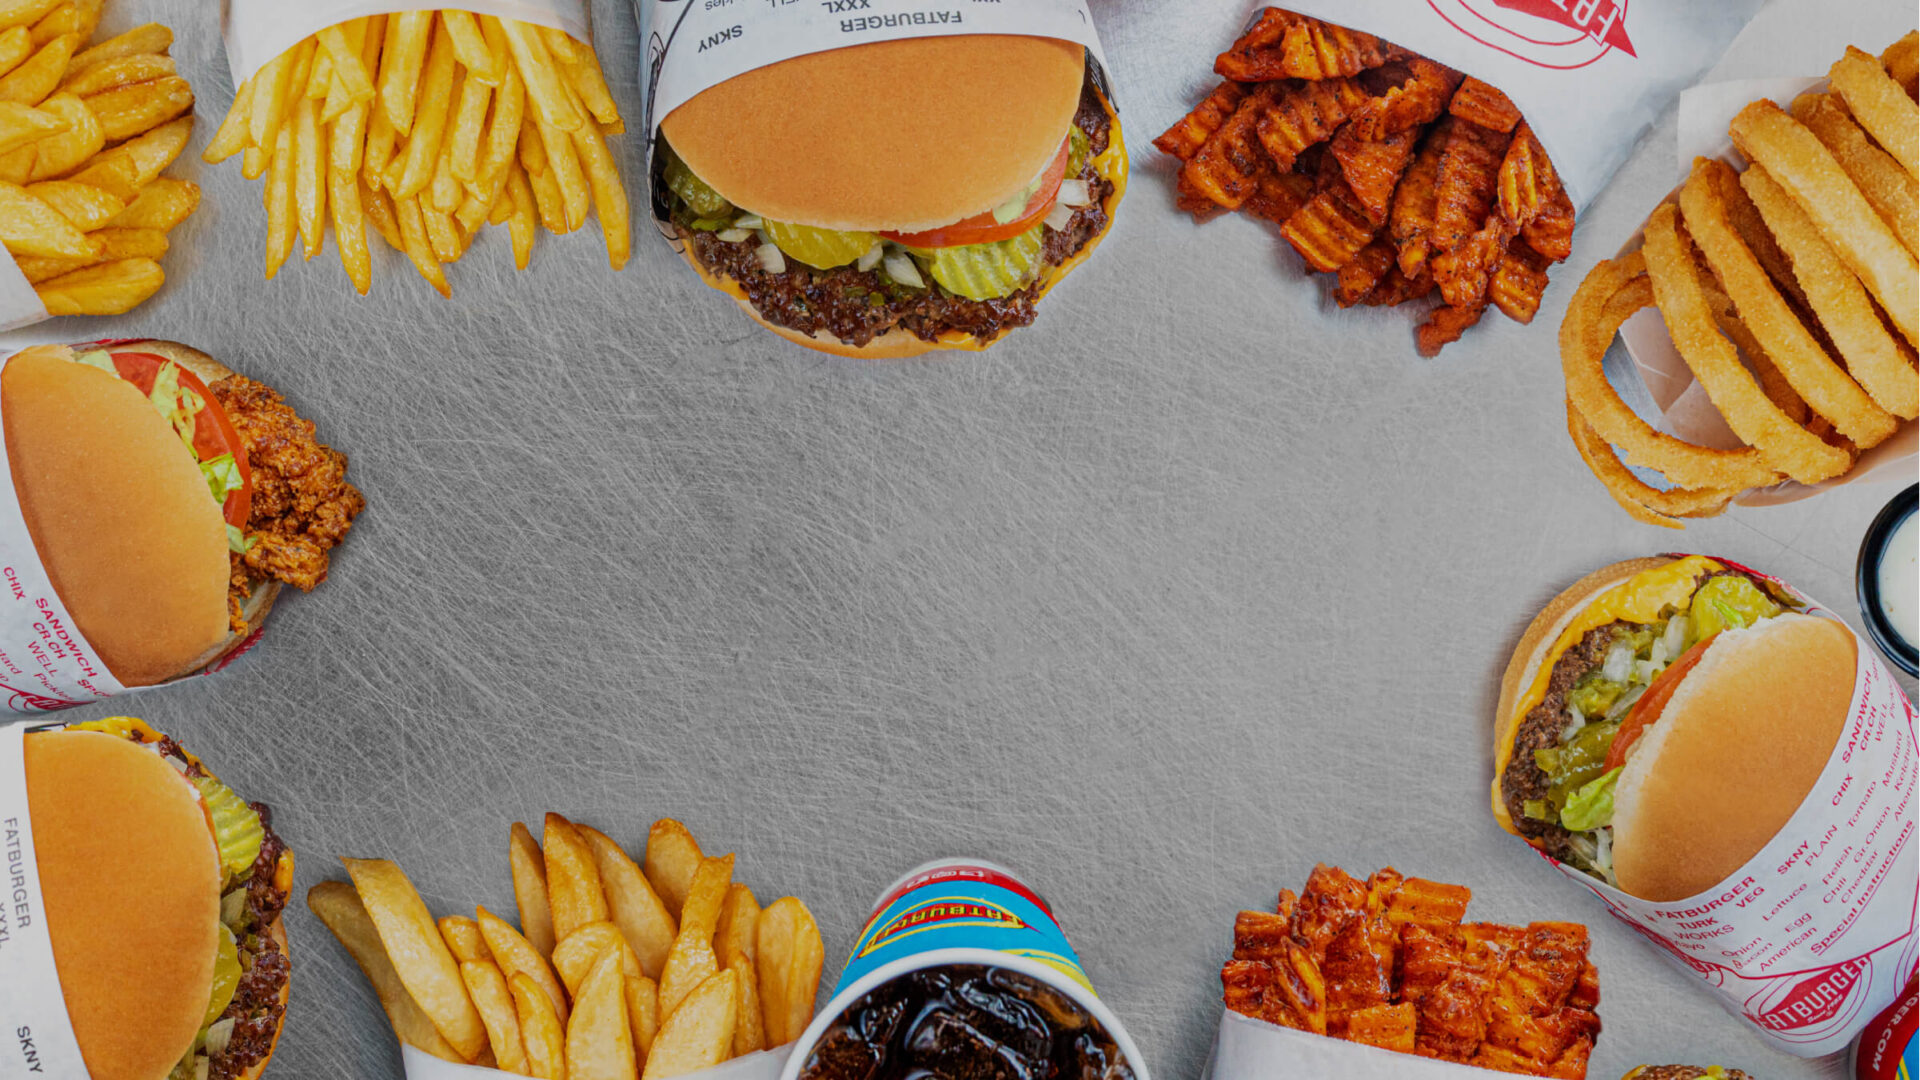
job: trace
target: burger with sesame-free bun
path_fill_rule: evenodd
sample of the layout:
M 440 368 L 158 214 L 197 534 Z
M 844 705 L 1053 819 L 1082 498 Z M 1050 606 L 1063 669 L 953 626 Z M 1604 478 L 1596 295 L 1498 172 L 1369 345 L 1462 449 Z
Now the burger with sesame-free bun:
M 1039 299 L 1087 258 L 1107 232 L 1127 182 L 1127 160 L 1119 123 L 1097 66 L 1081 44 L 1046 37 L 980 34 L 879 41 L 800 56 L 746 72 L 697 94 L 661 119 L 656 157 L 656 215 L 675 236 L 694 270 L 768 329 L 810 348 L 852 357 L 899 358 L 941 349 L 981 349 L 1034 320 Z

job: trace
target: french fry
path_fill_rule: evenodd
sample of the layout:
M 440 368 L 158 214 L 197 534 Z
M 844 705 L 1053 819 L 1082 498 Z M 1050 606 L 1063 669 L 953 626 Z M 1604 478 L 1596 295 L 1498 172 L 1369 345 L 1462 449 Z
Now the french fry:
M 251 136 L 249 129 L 251 100 L 255 80 L 249 79 L 239 86 L 228 112 L 203 152 L 202 160 L 215 165 L 246 149 Z
M 302 50 L 311 50 L 311 42 L 304 41 L 291 47 L 267 63 L 251 79 L 254 88 L 250 96 L 249 137 L 255 147 L 270 148 L 276 145 L 278 131 L 286 111 L 293 75 Z
M 505 190 L 512 203 L 512 213 L 508 221 L 516 268 L 523 271 L 529 266 L 537 222 L 537 212 L 531 187 L 527 175 L 516 160 L 511 166 Z
M 712 1067 L 727 1059 L 737 1022 L 738 996 L 738 978 L 731 972 L 721 972 L 705 981 L 688 996 L 681 1008 L 665 1016 L 647 1057 L 644 1080 L 661 1080 Z
M 577 998 L 582 982 L 603 954 L 612 952 L 624 958 L 623 971 L 633 974 L 642 974 L 629 946 L 611 921 L 586 924 L 572 932 L 556 946 L 553 961 L 554 968 L 571 998 Z
M 614 159 L 597 127 L 586 123 L 573 137 L 592 192 L 592 200 L 597 205 L 601 227 L 607 248 L 610 267 L 616 271 L 623 268 L 631 255 L 631 230 L 628 200 Z
M 386 952 L 374 923 L 354 888 L 345 882 L 327 881 L 314 886 L 307 895 L 308 907 L 354 958 L 371 984 L 400 1042 L 444 1060 L 463 1063 L 462 1057 L 452 1048 L 408 992 Z
M 152 183 L 182 152 L 192 131 L 192 119 L 189 115 L 157 126 L 137 137 L 129 139 L 96 158 L 96 162 L 108 157 L 125 158 L 132 163 L 135 186 L 142 188 Z
M 577 129 L 585 119 L 562 83 L 559 70 L 548 50 L 545 40 L 538 27 L 512 19 L 502 19 L 501 23 L 511 55 L 526 83 L 532 111 L 547 125 L 569 134 Z
M 149 53 L 133 55 L 101 63 L 69 76 L 59 86 L 57 90 L 85 98 L 98 93 L 177 74 L 175 61 L 169 56 Z
M 501 20 L 498 16 L 488 15 L 479 15 L 478 21 L 484 42 L 504 80 L 506 74 L 516 71 Z
M 32 174 L 38 158 L 38 150 L 36 145 L 28 144 L 12 151 L 0 152 L 0 181 L 18 184 L 23 186 L 33 180 Z
M 405 251 L 419 273 L 445 298 L 451 298 L 451 290 L 445 277 L 444 270 L 428 238 L 423 210 L 417 197 L 395 200 L 395 210 Z
M 0 27 L 29 26 L 36 22 L 58 6 L 60 0 L 4 0 L 0 5 Z
M 348 103 L 355 104 L 371 101 L 375 94 L 372 78 L 363 62 L 364 40 L 367 24 L 365 19 L 324 28 L 315 37 L 330 59 L 333 79 L 341 88 Z M 357 26 L 360 38 L 357 42 L 351 35 Z
M 487 223 L 495 226 L 507 224 L 513 213 L 513 201 L 507 192 L 503 189 L 496 196 L 492 206 L 488 212 Z
M 107 222 L 107 227 L 153 229 L 165 233 L 178 225 L 196 209 L 200 198 L 199 188 L 191 182 L 163 176 L 141 191 L 126 208 Z
M 333 67 L 331 55 L 326 49 L 318 47 L 317 40 L 308 74 L 303 86 L 299 88 L 300 96 L 313 101 L 324 101 L 333 81 Z
M 730 885 L 721 909 L 714 937 L 714 948 L 717 955 L 725 959 L 729 950 L 737 948 L 751 960 L 757 955 L 757 924 L 761 909 L 751 889 L 743 884 L 736 882 Z
M 484 1025 L 467 994 L 459 970 L 423 901 L 399 867 L 384 860 L 342 860 L 392 962 L 407 990 L 451 1046 L 469 1063 L 477 1059 L 488 1044 Z
M 505 58 L 494 51 L 486 41 L 475 15 L 467 11 L 445 10 L 442 16 L 461 63 L 474 78 L 490 88 L 498 86 L 505 75 Z
M 127 56 L 148 53 L 166 54 L 170 51 L 174 35 L 169 27 L 156 23 L 149 23 L 134 28 L 73 55 L 68 68 L 69 73 L 77 73 L 95 65 Z
M 570 1080 L 637 1080 L 638 1072 L 626 997 L 621 958 L 618 952 L 610 950 L 602 956 L 582 982 L 567 1029 L 566 1056 Z
M 313 99 L 304 97 L 294 104 L 294 141 L 295 145 L 294 188 L 299 233 L 303 244 L 304 257 L 309 260 L 319 254 L 323 247 L 326 216 L 326 172 L 327 154 L 321 144 L 322 135 L 318 121 L 318 106 Z
M 755 962 L 745 951 L 736 946 L 729 946 L 724 954 L 725 962 L 722 969 L 737 976 L 740 996 L 731 1054 L 737 1057 L 767 1048 L 763 1012 L 757 989 L 757 975 Z
M 435 31 L 420 82 L 417 104 L 408 138 L 405 166 L 394 194 L 398 199 L 416 195 L 429 184 L 438 161 L 451 107 L 457 62 L 444 27 Z
M 291 128 L 283 124 L 279 129 L 263 196 L 267 219 L 265 277 L 271 281 L 291 253 L 297 229 L 294 205 L 295 163 L 294 134 Z
M 556 940 L 563 940 L 578 927 L 591 923 L 608 921 L 609 911 L 600 875 L 590 848 L 568 820 L 557 814 L 550 813 L 545 818 L 544 851 L 550 906 Z
M 644 1067 L 645 1056 L 650 1052 L 659 1025 L 657 987 L 653 980 L 645 976 L 628 975 L 625 979 L 629 1016 L 637 1058 Z
M 152 81 L 107 91 L 82 99 L 99 119 L 105 139 L 111 143 L 131 138 L 182 115 L 192 108 L 194 98 L 189 82 L 174 75 Z
M 689 887 L 679 922 L 679 931 L 670 950 L 660 979 L 661 1013 L 669 1019 L 685 998 L 699 985 L 721 969 L 713 944 L 722 905 L 728 891 L 734 856 L 702 858 Z
M 797 1038 L 811 1021 L 825 951 L 813 915 L 800 900 L 786 896 L 763 909 L 757 928 L 757 976 L 765 1023 L 765 1037 L 768 1045 L 778 1046 Z
M 23 26 L 15 26 L 0 33 L 0 76 L 10 72 L 35 52 L 42 43 L 35 41 L 29 29 Z
M 549 53 L 558 65 L 569 66 L 579 63 L 585 52 L 585 48 L 564 31 L 554 27 L 540 26 L 539 31 Z
M 514 1001 L 525 1053 L 528 1074 L 545 1080 L 567 1080 L 563 1020 L 556 1013 L 552 1002 L 524 971 L 508 976 L 509 989 Z
M 98 246 L 56 210 L 20 186 L 0 182 L 0 242 L 12 254 L 58 257 L 91 257 L 97 253 Z
M 371 286 L 371 258 L 366 235 L 365 212 L 362 201 L 358 159 L 364 145 L 361 136 L 371 107 L 364 102 L 353 106 L 334 122 L 329 133 L 329 159 L 326 170 L 328 187 L 327 201 L 339 255 L 344 269 L 359 295 L 367 295 Z
M 517 906 L 523 931 L 529 941 L 545 956 L 550 956 L 556 942 L 551 915 L 544 856 L 539 846 L 524 823 L 515 822 L 510 831 L 509 855 Z
M 67 0 L 61 3 L 32 25 L 29 32 L 32 43 L 37 47 L 56 37 L 70 36 L 77 41 L 83 41 L 90 37 L 93 27 L 88 22 L 89 16 L 78 3 Z M 98 4 L 93 4 L 91 18 L 96 21 L 98 17 Z
M 696 874 L 704 857 L 696 840 L 682 823 L 673 819 L 662 819 L 655 822 L 650 829 L 643 865 L 645 874 L 673 916 L 678 919 Z
M 401 135 L 410 135 L 413 127 L 417 92 L 429 44 L 434 37 L 436 20 L 432 11 L 415 10 L 398 13 L 389 18 L 386 41 L 383 52 L 378 96 L 383 110 L 394 131 Z
M 72 57 L 73 42 L 71 38 L 63 36 L 52 39 L 41 46 L 25 61 L 0 78 L 0 101 L 11 101 L 29 104 L 41 101 L 54 91 L 67 71 Z
M 506 980 L 498 966 L 488 960 L 462 961 L 460 968 L 461 977 L 486 1027 L 489 1045 L 498 1068 L 509 1073 L 527 1075 L 528 1066 L 516 1006 Z
M 492 97 L 492 89 L 469 72 L 464 81 L 457 108 L 451 119 L 451 129 L 447 136 L 447 156 L 451 175 L 462 182 L 475 180 L 483 131 Z
M 571 232 L 583 227 L 591 201 L 591 195 L 579 155 L 569 134 L 541 121 L 538 127 L 549 165 L 549 174 L 553 176 L 561 196 L 565 227 L 561 232 Z
M 30 284 L 39 284 L 81 269 L 107 262 L 134 259 L 157 260 L 165 255 L 169 247 L 165 232 L 153 229 L 107 227 L 88 235 L 101 246 L 95 255 L 83 258 L 57 258 L 30 256 L 16 256 L 16 263 Z
M 457 915 L 446 915 L 437 920 L 436 926 L 448 949 L 458 962 L 490 960 L 490 955 L 477 922 L 473 918 Z
M 362 155 L 362 173 L 367 185 L 384 189 L 384 172 L 394 158 L 397 145 L 397 134 L 383 109 L 375 108 L 368 122 L 368 132 Z
M 565 989 L 546 959 L 519 932 L 481 906 L 476 913 L 476 919 L 489 950 L 496 962 L 510 979 L 517 973 L 523 973 L 547 994 L 556 1013 L 564 1021 L 568 1008 Z
M 596 58 L 588 51 L 577 61 L 564 65 L 568 81 L 578 100 L 597 124 L 612 125 L 621 123 L 621 117 Z
M 510 67 L 507 75 L 494 95 L 494 102 L 488 121 L 474 183 L 468 187 L 484 198 L 489 192 L 497 195 L 510 164 L 514 161 L 524 121 L 525 89 L 517 71 Z
M 46 281 L 36 286 L 36 292 L 50 315 L 121 315 L 151 297 L 165 282 L 164 272 L 157 262 L 143 257 L 96 264 Z
M 72 181 L 44 181 L 26 186 L 27 193 L 47 204 L 82 232 L 91 232 L 104 226 L 128 205 L 104 189 Z
M 49 109 L 42 109 L 16 102 L 0 102 L 0 152 L 7 152 L 71 130 L 72 122 L 60 113 Z
M 390 248 L 396 251 L 404 251 L 404 246 L 391 198 L 383 189 L 369 187 L 362 176 L 358 181 L 362 208 L 366 221 Z
M 457 210 L 466 192 L 460 182 L 452 175 L 450 158 L 447 150 L 445 146 L 435 164 L 433 176 L 426 190 L 426 196 L 433 209 L 444 214 L 450 214 Z
M 488 206 L 470 193 L 460 192 L 464 197 L 452 215 L 456 223 L 470 240 L 487 221 L 489 210 Z
M 613 841 L 602 833 L 583 826 L 575 826 L 591 852 L 599 873 L 611 921 L 618 927 L 636 955 L 645 976 L 653 978 L 660 976 L 677 931 L 677 924 L 636 863 Z
M 95 156 L 79 171 L 71 174 L 66 178 L 102 188 L 125 200 L 136 201 L 144 191 L 139 178 L 139 163 L 129 154 L 118 153 L 119 147 L 114 151 L 104 152 Z

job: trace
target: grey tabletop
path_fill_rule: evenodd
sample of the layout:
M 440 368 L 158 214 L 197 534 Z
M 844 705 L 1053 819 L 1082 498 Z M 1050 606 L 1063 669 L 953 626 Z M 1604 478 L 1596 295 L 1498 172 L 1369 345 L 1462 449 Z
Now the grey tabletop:
M 439 913 L 511 907 L 506 830 L 555 809 L 637 846 L 654 817 L 680 817 L 764 899 L 796 893 L 820 916 L 831 979 L 879 889 L 922 859 L 966 852 L 1012 865 L 1051 900 L 1096 984 L 1164 1078 L 1197 1074 L 1220 1016 L 1218 973 L 1237 909 L 1268 905 L 1323 860 L 1362 873 L 1383 865 L 1472 886 L 1479 919 L 1571 919 L 1591 925 L 1605 994 L 1593 1078 L 1646 1062 L 1723 1062 L 1772 1078 L 1843 1075 L 1838 1061 L 1800 1061 L 1770 1051 L 1650 948 L 1493 823 L 1485 803 L 1498 676 L 1524 624 L 1551 595 L 1600 563 L 1661 550 L 1720 552 L 1787 578 L 1858 624 L 1851 578 L 1860 537 L 1895 485 L 1858 485 L 1784 507 L 1735 510 L 1677 534 L 1632 523 L 1606 496 L 1566 439 L 1554 329 L 1581 274 L 1625 239 L 1676 178 L 1672 108 L 1590 210 L 1533 326 L 1490 319 L 1433 362 L 1413 356 L 1408 312 L 1336 308 L 1273 231 L 1247 219 L 1197 226 L 1178 213 L 1149 140 L 1195 101 L 1237 15 L 1204 18 L 1160 0 L 1095 0 L 1137 165 L 1136 184 L 1104 249 L 1044 304 L 1040 321 L 982 356 L 871 366 L 801 352 L 754 328 L 640 223 L 631 266 L 611 274 L 596 234 L 540 239 L 531 272 L 514 273 L 504 231 L 490 230 L 453 272 L 454 300 L 440 301 L 395 253 L 377 249 L 374 295 L 354 297 L 332 253 L 263 282 L 259 185 L 196 158 L 231 96 L 215 5 L 199 0 L 115 0 L 109 25 L 168 21 L 204 119 L 180 167 L 207 195 L 167 259 L 167 289 L 127 318 L 43 324 L 42 340 L 161 335 L 193 343 L 278 388 L 343 451 L 370 504 L 320 591 L 284 602 L 257 650 L 221 675 L 112 703 L 176 734 L 249 798 L 265 800 L 300 857 L 297 892 L 341 872 L 337 855 L 395 858 Z M 290 1014 L 270 1077 L 397 1076 L 400 1057 L 373 995 L 342 951 L 297 902 L 288 917 L 297 970 Z M 1878 47 L 1914 16 L 1900 0 L 1766 11 L 1718 74 L 1780 74 L 1780 47 L 1817 73 L 1848 39 Z M 624 111 L 637 121 L 635 13 L 625 0 L 594 0 L 600 49 Z M 614 139 L 632 190 L 641 178 L 642 139 Z

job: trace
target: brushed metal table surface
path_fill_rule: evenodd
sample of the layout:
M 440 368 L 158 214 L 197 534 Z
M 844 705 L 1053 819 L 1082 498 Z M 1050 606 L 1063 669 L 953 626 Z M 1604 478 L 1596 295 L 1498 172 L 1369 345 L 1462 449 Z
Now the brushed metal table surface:
M 1726 1062 L 1768 1078 L 1842 1075 L 1841 1065 L 1778 1056 L 1490 819 L 1490 719 L 1500 672 L 1526 620 L 1558 589 L 1605 561 L 1675 548 L 1721 553 L 1779 574 L 1852 617 L 1855 548 L 1893 485 L 1862 485 L 1782 508 L 1736 510 L 1678 534 L 1631 523 L 1581 465 L 1566 437 L 1554 331 L 1575 284 L 1675 182 L 1672 109 L 1591 209 L 1533 327 L 1491 317 L 1433 362 L 1413 356 L 1410 313 L 1336 309 L 1273 232 L 1248 219 L 1196 226 L 1177 213 L 1149 140 L 1198 98 L 1239 5 L 1096 0 L 1138 171 L 1107 246 L 1046 302 L 1039 322 L 983 356 L 872 366 L 803 353 L 754 328 L 638 222 L 632 265 L 609 274 L 597 234 L 540 239 L 532 271 L 514 274 L 503 231 L 490 231 L 451 273 L 456 298 L 441 302 L 396 254 L 378 249 L 374 296 L 355 299 L 332 253 L 262 282 L 260 186 L 196 158 L 231 96 L 212 2 L 114 0 L 109 25 L 169 21 L 203 118 L 182 168 L 207 197 L 176 239 L 166 291 L 127 318 L 44 324 L 40 339 L 162 335 L 192 342 L 280 389 L 342 450 L 371 504 L 318 593 L 286 600 L 259 648 L 224 674 L 84 713 L 136 712 L 183 739 L 248 798 L 265 800 L 300 857 L 297 892 L 340 872 L 336 855 L 394 857 L 438 912 L 512 908 L 505 853 L 508 824 L 558 810 L 636 844 L 656 816 L 679 816 L 763 898 L 799 894 L 819 916 L 828 950 L 827 988 L 878 890 L 919 860 L 964 852 L 1011 864 L 1052 901 L 1094 980 L 1163 1078 L 1196 1075 L 1220 1014 L 1218 974 L 1235 912 L 1298 886 L 1320 859 L 1363 873 L 1382 865 L 1471 885 L 1480 920 L 1577 919 L 1592 926 L 1606 1000 L 1593 1078 L 1648 1061 Z M 398 1050 L 373 997 L 351 962 L 297 900 L 287 916 L 297 968 L 291 1011 L 270 1077 L 397 1076 Z M 1877 47 L 1913 18 L 1910 4 L 1881 1 L 1766 11 L 1721 68 L 1726 77 L 1781 73 L 1779 54 L 1817 73 L 1848 39 Z M 625 0 L 594 0 L 600 47 L 621 105 L 637 125 L 634 13 Z M 641 181 L 641 139 L 614 139 L 632 188 Z

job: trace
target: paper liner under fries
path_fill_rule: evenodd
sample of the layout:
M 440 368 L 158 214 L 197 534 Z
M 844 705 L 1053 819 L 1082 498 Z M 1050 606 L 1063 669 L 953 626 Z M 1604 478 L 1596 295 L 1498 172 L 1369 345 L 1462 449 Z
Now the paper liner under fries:
M 1672 343 L 1659 310 L 1651 306 L 1631 316 L 1619 331 L 1638 377 L 1645 386 L 1659 415 L 1658 429 L 1693 444 L 1715 449 L 1736 449 L 1744 445 L 1715 408 Z M 1691 88 L 1681 95 L 1678 124 L 1678 165 L 1683 177 L 1697 156 L 1720 158 L 1740 169 L 1746 166 L 1727 133 L 1732 118 L 1751 101 L 1769 98 L 1786 109 L 1800 93 L 1825 86 L 1824 78 L 1778 78 L 1722 82 Z M 1733 500 L 1740 505 L 1774 505 L 1799 501 L 1827 489 L 1867 480 L 1911 482 L 1920 459 L 1920 425 L 1906 420 L 1890 439 L 1861 453 L 1857 465 L 1838 477 L 1813 486 L 1790 481 L 1747 492 Z M 1622 255 L 1639 247 L 1642 239 L 1638 233 L 1621 250 Z
M 46 730 L 45 726 L 18 722 L 0 726 L 0 882 L 6 902 L 0 909 L 0 1029 L 8 1034 L 9 1051 L 0 1057 L 0 1077 L 85 1077 L 88 1073 L 62 996 L 48 928 L 29 813 L 24 760 L 24 740 L 29 731 Z
M 1901 993 L 1916 965 L 1915 916 L 1920 887 L 1915 860 L 1917 762 L 1914 708 L 1873 648 L 1856 637 L 1856 680 L 1847 723 L 1819 779 L 1775 838 L 1727 880 L 1697 896 L 1669 904 L 1640 900 L 1545 856 L 1568 877 L 1592 890 L 1613 914 L 1655 944 L 1670 961 L 1704 981 L 1725 1008 L 1749 1022 L 1768 1044 L 1799 1057 L 1815 1057 L 1838 1051 Z M 1806 614 L 1836 618 L 1789 585 L 1727 559 L 1715 561 L 1771 582 L 1808 604 Z
M 1713 3 L 1631 3 L 1621 0 L 1568 3 L 1563 0 L 1313 0 L 1289 0 L 1276 6 L 1374 35 L 1480 79 L 1504 92 L 1524 115 L 1552 161 L 1576 209 L 1584 210 L 1675 95 L 1708 71 L 1765 0 L 1719 0 Z
M 1049 37 L 1075 42 L 1088 49 L 1092 74 L 1110 102 L 1103 51 L 1086 0 L 1026 0 L 990 5 L 956 5 L 947 0 L 863 0 L 857 13 L 834 12 L 832 4 L 716 4 L 700 0 L 634 0 L 644 47 L 641 80 L 645 94 L 649 184 L 654 176 L 653 155 L 661 121 L 677 107 L 709 88 L 748 71 L 801 56 L 878 41 L 969 34 L 1000 34 Z M 670 220 L 668 195 L 661 186 L 652 192 L 653 217 L 662 234 L 678 249 L 681 244 Z
M 1512 1075 L 1465 1065 L 1425 1058 L 1289 1028 L 1226 1009 L 1201 1080 L 1469 1080 Z
M 717 1066 L 685 1075 L 700 1080 L 777 1080 L 793 1047 L 791 1043 L 781 1047 L 756 1052 L 732 1059 Z M 403 1069 L 408 1080 L 476 1080 L 488 1077 L 510 1077 L 518 1075 L 495 1069 L 446 1061 L 411 1046 L 402 1045 Z
M 322 29 L 357 18 L 420 9 L 421 4 L 383 0 L 302 0 L 297 4 L 282 0 L 225 0 L 223 24 L 229 67 L 236 87 L 287 49 Z M 436 9 L 462 10 L 558 28 L 581 42 L 591 42 L 590 12 L 586 0 L 461 0 L 430 5 Z

